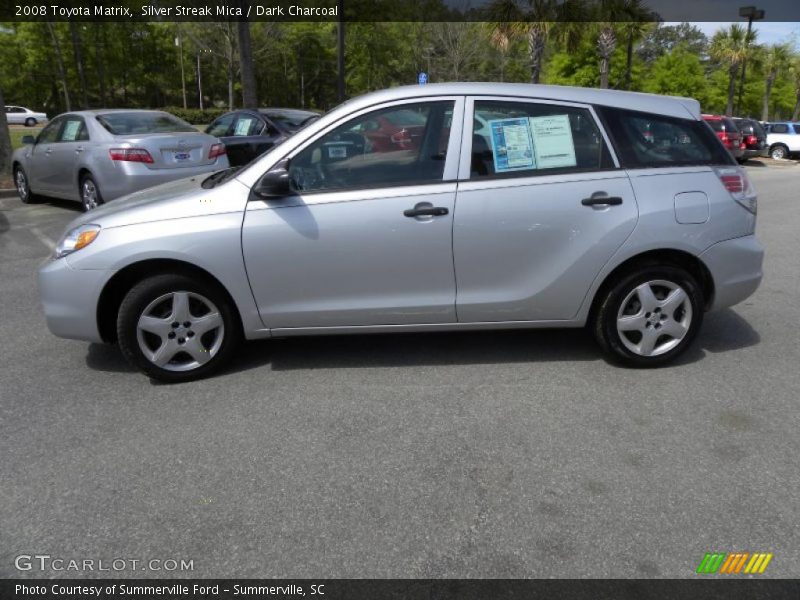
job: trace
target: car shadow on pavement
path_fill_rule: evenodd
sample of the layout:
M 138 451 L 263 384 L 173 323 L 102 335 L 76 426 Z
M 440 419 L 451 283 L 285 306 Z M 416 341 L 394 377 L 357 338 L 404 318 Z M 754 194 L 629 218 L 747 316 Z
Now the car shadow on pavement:
M 539 329 L 525 330 L 322 336 L 253 341 L 244 344 L 222 375 L 241 372 L 269 365 L 275 371 L 322 368 L 353 368 L 456 365 L 608 360 L 587 329 Z M 707 314 L 697 340 L 672 366 L 694 363 L 704 358 L 707 352 L 720 353 L 753 346 L 760 342 L 760 336 L 745 319 L 730 308 Z M 134 372 L 115 345 L 89 344 L 86 363 L 90 369 L 112 372 Z

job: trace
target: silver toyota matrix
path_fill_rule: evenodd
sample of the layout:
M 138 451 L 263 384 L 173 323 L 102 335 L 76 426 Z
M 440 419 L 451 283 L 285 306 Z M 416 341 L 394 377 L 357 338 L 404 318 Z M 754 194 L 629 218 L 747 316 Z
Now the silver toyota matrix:
M 696 100 L 625 92 L 540 85 L 459 83 L 394 88 L 350 100 L 243 168 L 184 179 L 134 193 L 87 212 L 69 225 L 53 256 L 38 272 L 47 326 L 60 337 L 117 343 L 130 363 L 159 381 L 180 382 L 208 375 L 224 365 L 242 339 L 303 335 L 590 326 L 601 347 L 619 363 L 642 367 L 663 365 L 684 351 L 699 331 L 704 312 L 734 305 L 752 294 L 761 281 L 763 250 L 755 236 L 757 197 L 746 176 L 702 119 Z

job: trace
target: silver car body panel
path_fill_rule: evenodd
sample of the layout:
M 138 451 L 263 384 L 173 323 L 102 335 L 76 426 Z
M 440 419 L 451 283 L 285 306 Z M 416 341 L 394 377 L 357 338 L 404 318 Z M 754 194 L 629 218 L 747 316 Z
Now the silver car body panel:
M 50 124 L 72 117 L 83 119 L 90 140 L 74 141 L 58 141 L 24 146 L 14 152 L 12 162 L 21 165 L 26 172 L 31 192 L 63 199 L 80 201 L 79 184 L 82 173 L 92 174 L 105 202 L 131 193 L 182 178 L 205 175 L 228 167 L 227 157 L 222 155 L 212 159 L 207 158 L 211 146 L 219 140 L 200 131 L 152 134 L 113 135 L 97 121 L 97 117 L 116 112 L 131 113 L 160 111 L 116 110 L 95 110 L 65 113 L 54 118 Z M 145 148 L 155 160 L 152 164 L 112 160 L 109 153 L 112 148 Z M 181 148 L 188 157 L 184 163 L 177 164 L 175 158 Z M 170 149 L 174 151 L 170 160 Z
M 95 340 L 99 337 L 96 316 L 99 291 L 119 270 L 144 260 L 165 259 L 194 264 L 215 277 L 229 292 L 241 314 L 245 337 L 431 330 L 572 327 L 585 325 L 595 294 L 610 273 L 628 259 L 651 250 L 679 250 L 699 258 L 708 269 L 717 288 L 711 308 L 729 306 L 753 292 L 761 278 L 763 250 L 754 237 L 755 217 L 731 198 L 710 166 L 621 170 L 614 156 L 614 167 L 602 171 L 528 177 L 468 180 L 474 97 L 489 97 L 589 106 L 596 103 L 700 120 L 699 105 L 693 100 L 587 89 L 507 84 L 438 84 L 387 90 L 346 102 L 213 189 L 202 189 L 200 177 L 178 181 L 133 194 L 78 218 L 71 224 L 96 223 L 103 227 L 95 243 L 63 259 L 51 261 L 40 270 L 42 297 L 51 331 L 66 337 Z M 304 194 L 268 201 L 252 196 L 251 189 L 262 175 L 344 121 L 376 108 L 422 100 L 452 99 L 455 105 L 442 182 L 431 184 Z M 707 197 L 708 219 L 702 223 L 687 222 L 675 197 L 687 193 L 692 222 L 697 191 Z M 401 213 L 423 200 L 448 208 L 448 215 L 432 218 L 407 218 Z M 619 206 L 586 207 L 579 202 L 599 190 L 624 198 Z

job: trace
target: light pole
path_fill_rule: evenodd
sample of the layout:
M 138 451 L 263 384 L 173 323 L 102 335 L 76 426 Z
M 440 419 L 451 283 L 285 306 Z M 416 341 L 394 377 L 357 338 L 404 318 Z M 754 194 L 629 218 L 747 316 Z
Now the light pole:
M 748 19 L 748 26 L 745 41 L 745 50 L 747 50 L 749 44 L 753 21 L 763 19 L 765 15 L 765 11 L 752 6 L 747 6 L 739 8 L 739 16 Z M 736 107 L 737 114 L 741 108 L 743 88 L 745 83 L 746 63 L 746 54 L 742 63 L 742 70 Z

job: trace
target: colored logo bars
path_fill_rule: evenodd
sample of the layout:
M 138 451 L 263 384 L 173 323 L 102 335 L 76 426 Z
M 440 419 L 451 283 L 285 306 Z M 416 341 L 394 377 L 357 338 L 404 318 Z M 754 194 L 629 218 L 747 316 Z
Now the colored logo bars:
M 742 552 L 740 553 L 706 553 L 700 564 L 697 568 L 696 573 L 701 574 L 711 574 L 715 573 L 726 574 L 736 574 L 740 573 L 749 574 L 762 574 L 773 557 L 773 553 L 754 553 Z

